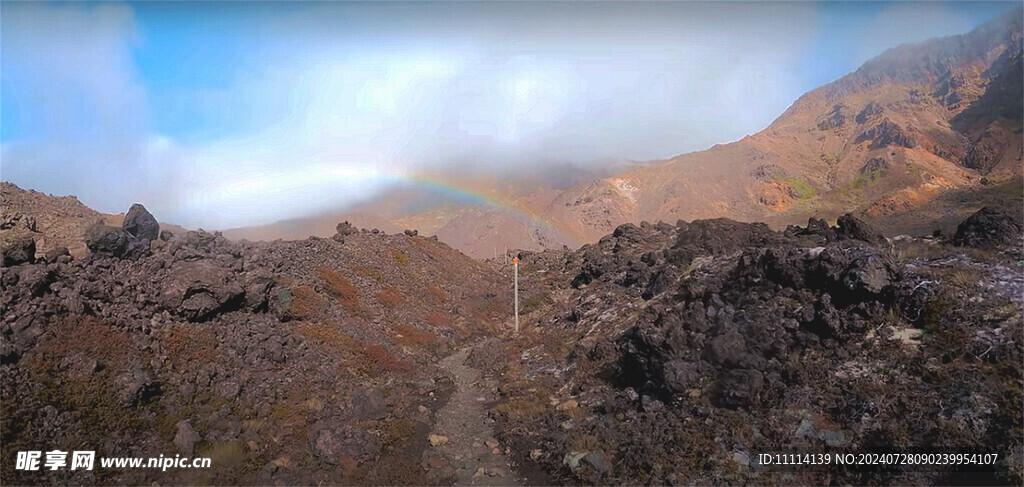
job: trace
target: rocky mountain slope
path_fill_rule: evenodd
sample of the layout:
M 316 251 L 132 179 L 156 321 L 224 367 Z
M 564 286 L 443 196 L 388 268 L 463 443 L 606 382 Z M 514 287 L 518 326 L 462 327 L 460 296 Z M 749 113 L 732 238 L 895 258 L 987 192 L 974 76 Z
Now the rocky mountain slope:
M 3 212 L 0 216 L 0 240 L 6 242 L 30 236 L 35 242 L 36 250 L 40 257 L 49 252 L 60 252 L 65 248 L 72 256 L 81 257 L 88 253 L 85 243 L 84 235 L 90 226 L 98 221 L 111 225 L 120 226 L 126 214 L 103 214 L 92 209 L 83 204 L 74 196 L 56 197 L 30 190 L 26 190 L 7 182 L 0 182 L 0 200 Z M 163 228 L 181 234 L 186 230 L 179 226 L 164 223 Z
M 905 238 L 888 241 L 865 223 L 847 214 L 832 228 L 820 219 L 776 233 L 764 225 L 721 219 L 639 226 L 627 224 L 579 251 L 553 251 L 524 255 L 522 291 L 528 304 L 522 337 L 513 342 L 488 341 L 471 355 L 498 381 L 503 400 L 494 408 L 501 439 L 516 447 L 520 464 L 540 468 L 559 484 L 744 484 L 921 484 L 1016 485 L 1024 478 L 1024 432 L 1020 418 L 1024 349 L 1021 319 L 1024 302 L 1020 212 L 1008 215 L 985 209 L 966 220 L 949 240 Z M 995 466 L 927 467 L 778 466 L 759 463 L 761 453 L 802 453 L 965 452 L 1000 452 Z
M 926 205 L 942 194 L 955 190 L 981 188 L 1022 174 L 1022 54 L 1021 13 L 1018 8 L 967 34 L 892 48 L 849 75 L 804 95 L 765 130 L 736 142 L 685 155 L 646 168 L 570 188 L 551 207 L 548 212 L 593 240 L 626 222 L 725 217 L 749 221 L 766 221 L 778 228 L 814 217 L 833 218 L 850 210 L 870 219 L 895 215 Z M 958 221 L 977 208 L 965 209 Z
M 427 435 L 454 385 L 435 364 L 438 358 L 481 334 L 494 334 L 511 311 L 511 293 L 489 265 L 467 257 L 434 239 L 412 235 L 389 235 L 338 224 L 333 238 L 271 243 L 233 243 L 221 235 L 195 231 L 178 234 L 161 229 L 141 205 L 130 210 L 125 228 L 97 224 L 86 231 L 87 255 L 48 254 L 38 259 L 16 240 L 3 246 L 0 340 L 3 456 L 0 472 L 3 484 L 281 483 L 294 484 L 430 484 L 454 477 L 455 471 L 422 468 L 431 456 Z M 27 472 L 14 470 L 15 450 L 96 449 L 98 456 L 205 456 L 213 459 L 213 469 L 164 472 L 142 469 Z M 74 199 L 51 199 L 43 208 L 62 208 Z M 18 220 L 50 221 L 50 215 L 34 213 Z
M 621 227 L 583 249 L 520 253 L 521 333 L 509 332 L 511 268 L 470 258 L 434 238 L 357 229 L 343 221 L 329 239 L 234 243 L 218 233 L 166 231 L 140 204 L 128 210 L 121 227 L 95 223 L 85 231 L 86 254 L 78 259 L 64 252 L 36 255 L 33 238 L 11 239 L 2 246 L 0 318 L 0 479 L 5 484 L 295 484 L 373 485 L 613 483 L 1017 483 L 1024 477 L 1024 449 L 1019 411 L 1024 351 L 1020 322 L 1024 292 L 1020 212 L 978 211 L 947 239 L 886 239 L 864 222 L 847 214 L 832 228 L 820 219 L 782 232 L 725 219 Z M 779 469 L 757 464 L 757 454 L 796 448 L 860 452 L 933 450 L 1000 454 L 995 466 L 975 469 Z M 152 457 L 160 454 L 212 458 L 211 469 L 15 470 L 13 451 L 93 448 L 100 457 Z M 27 213 L 17 220 L 46 220 L 45 215 Z

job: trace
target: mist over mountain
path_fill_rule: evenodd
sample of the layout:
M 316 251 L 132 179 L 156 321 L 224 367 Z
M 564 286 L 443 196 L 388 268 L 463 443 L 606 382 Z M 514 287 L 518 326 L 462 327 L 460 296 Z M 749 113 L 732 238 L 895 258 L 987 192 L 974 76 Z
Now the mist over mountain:
M 939 35 L 964 32 L 1008 7 L 1000 3 L 934 4 L 914 9 L 903 5 L 729 4 L 535 4 L 458 2 L 422 4 L 256 4 L 242 10 L 228 5 L 7 3 L 3 7 L 4 126 L 0 138 L 5 180 L 55 194 L 74 194 L 101 211 L 113 213 L 142 198 L 168 219 L 186 226 L 225 229 L 344 210 L 405 183 L 418 172 L 548 178 L 556 187 L 579 178 L 550 167 L 551 162 L 575 164 L 587 174 L 596 161 L 655 160 L 733 140 L 760 130 L 804 92 L 845 73 L 884 48 Z M 899 29 L 888 28 L 893 18 L 901 19 Z

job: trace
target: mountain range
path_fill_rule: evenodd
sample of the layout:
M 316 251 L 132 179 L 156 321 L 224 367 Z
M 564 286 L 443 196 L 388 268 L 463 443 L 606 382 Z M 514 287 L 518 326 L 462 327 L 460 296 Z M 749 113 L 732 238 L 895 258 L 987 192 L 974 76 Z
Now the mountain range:
M 1022 15 L 1018 8 L 965 34 L 892 48 L 836 81 L 805 94 L 764 130 L 739 140 L 657 162 L 605 168 L 601 170 L 573 168 L 566 171 L 576 183 L 563 186 L 546 184 L 544 177 L 521 178 L 531 184 L 517 184 L 514 176 L 497 185 L 493 180 L 448 174 L 431 175 L 434 184 L 483 197 L 484 203 L 441 198 L 429 187 L 401 188 L 350 210 L 256 227 L 226 230 L 227 237 L 260 240 L 332 235 L 331 223 L 345 219 L 389 231 L 410 228 L 433 235 L 475 258 L 491 257 L 505 248 L 536 250 L 594 242 L 620 224 L 725 217 L 743 221 L 764 221 L 776 229 L 814 217 L 833 219 L 849 211 L 877 224 L 888 233 L 947 231 L 984 203 L 1005 205 L 1019 194 L 1022 160 Z

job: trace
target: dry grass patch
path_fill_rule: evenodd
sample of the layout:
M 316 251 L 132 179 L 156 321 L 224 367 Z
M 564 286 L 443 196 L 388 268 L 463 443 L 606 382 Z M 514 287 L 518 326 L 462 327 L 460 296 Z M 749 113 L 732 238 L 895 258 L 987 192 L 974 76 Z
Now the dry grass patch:
M 362 310 L 358 288 L 345 276 L 336 270 L 325 267 L 319 267 L 317 270 L 318 274 L 325 283 L 328 293 L 338 298 L 339 303 L 349 312 L 356 313 Z
M 431 346 L 436 343 L 436 335 L 430 331 L 422 330 L 406 325 L 398 325 L 395 329 L 398 334 L 395 338 L 395 343 L 401 346 L 412 347 L 414 346 L 419 347 Z
M 296 329 L 300 334 L 317 342 L 322 349 L 335 352 L 340 352 L 348 349 L 353 338 L 341 331 L 340 326 L 334 321 L 329 319 L 315 323 L 308 323 L 304 322 L 296 325 Z
M 389 247 L 389 251 L 397 263 L 401 265 L 405 265 L 409 263 L 408 257 L 400 250 L 394 247 Z
M 205 363 L 213 363 L 218 357 L 217 347 L 218 341 L 216 335 L 210 330 L 193 325 L 174 324 L 171 328 L 163 330 L 162 338 L 165 345 L 168 349 L 170 358 L 177 364 L 182 365 Z
M 130 358 L 130 339 L 126 333 L 102 322 L 94 317 L 83 315 L 73 315 L 58 319 L 53 326 L 53 335 L 49 337 L 41 344 L 40 349 L 46 354 L 58 359 L 80 353 L 87 357 L 95 359 L 109 368 L 119 369 L 125 366 Z
M 427 289 L 430 296 L 434 299 L 437 304 L 445 304 L 449 301 L 450 297 L 448 293 L 439 287 L 435 285 L 429 285 Z
M 326 302 L 311 286 L 299 286 L 291 290 L 290 295 L 290 299 L 287 306 L 287 313 L 291 318 L 300 320 L 319 319 L 325 317 L 326 306 Z
M 382 281 L 383 277 L 381 273 L 374 269 L 359 265 L 353 265 L 349 267 L 355 275 L 363 278 L 372 279 L 378 282 Z
M 448 314 L 437 312 L 432 312 L 426 315 L 425 320 L 426 324 L 432 327 L 453 327 L 455 323 L 453 318 Z
M 375 377 L 390 373 L 401 373 L 408 372 L 411 368 L 409 362 L 395 356 L 385 348 L 379 345 L 373 344 L 363 341 L 354 339 L 355 341 L 352 351 L 356 356 L 356 362 L 354 365 L 357 370 L 370 377 Z
M 406 299 L 395 287 L 388 285 L 380 292 L 376 296 L 379 303 L 388 307 L 396 307 L 402 305 L 406 302 Z

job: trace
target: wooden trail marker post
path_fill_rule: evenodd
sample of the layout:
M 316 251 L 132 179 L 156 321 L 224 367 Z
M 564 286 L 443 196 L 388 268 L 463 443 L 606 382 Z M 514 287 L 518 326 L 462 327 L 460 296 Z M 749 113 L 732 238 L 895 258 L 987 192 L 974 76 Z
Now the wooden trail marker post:
M 519 328 L 519 316 L 518 309 L 519 311 L 518 298 L 518 265 L 519 261 L 518 257 L 513 258 L 514 268 L 514 302 L 515 324 L 515 333 L 518 334 Z

